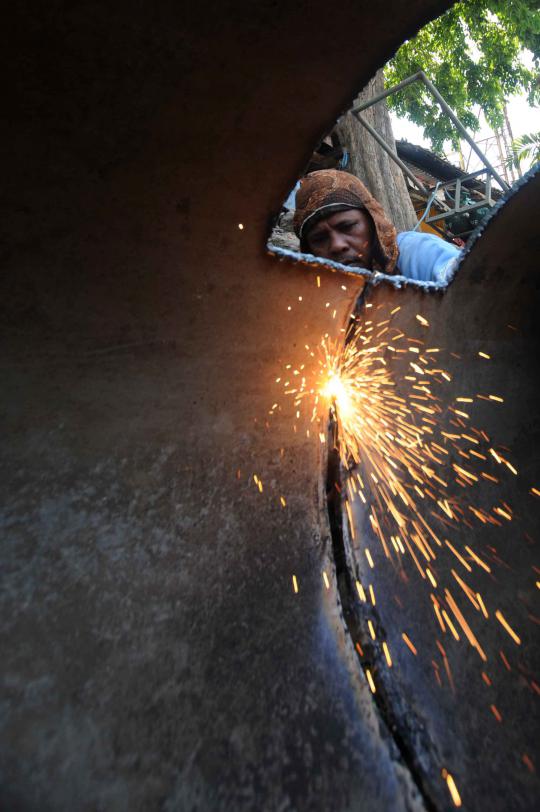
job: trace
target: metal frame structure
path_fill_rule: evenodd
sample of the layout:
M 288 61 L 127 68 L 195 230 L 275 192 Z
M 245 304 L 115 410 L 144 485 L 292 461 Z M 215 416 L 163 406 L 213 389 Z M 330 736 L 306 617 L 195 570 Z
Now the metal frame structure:
M 487 205 L 491 207 L 497 202 L 491 197 L 491 175 L 488 169 L 481 169 L 466 176 L 466 178 L 458 178 L 439 185 L 438 190 L 450 189 L 455 186 L 454 201 L 454 205 L 441 214 L 426 217 L 425 223 L 433 223 L 452 215 L 471 211 Z M 464 181 L 468 181 L 474 179 L 483 174 L 486 174 L 485 191 L 483 196 L 472 203 L 461 206 L 461 197 Z
M 431 217 L 427 217 L 426 222 L 432 222 L 445 219 L 454 214 L 473 210 L 483 205 L 493 206 L 494 202 L 491 197 L 491 182 L 492 178 L 496 179 L 504 192 L 510 188 L 508 184 L 500 175 L 469 134 L 435 86 L 421 70 L 396 85 L 378 94 L 374 97 L 353 108 L 351 112 L 410 180 L 428 200 L 433 191 L 420 182 L 409 168 L 389 146 L 377 131 L 361 116 L 361 112 L 389 96 L 403 89 L 416 81 L 421 81 L 438 102 L 442 110 L 451 120 L 461 135 L 484 164 L 485 169 L 477 171 L 467 176 L 438 185 L 437 189 L 444 189 L 452 186 L 456 187 L 454 206 L 450 207 L 444 202 L 433 196 L 433 204 L 438 206 L 442 213 Z M 460 206 L 462 186 L 468 181 L 486 172 L 485 198 L 472 204 L 464 206 Z

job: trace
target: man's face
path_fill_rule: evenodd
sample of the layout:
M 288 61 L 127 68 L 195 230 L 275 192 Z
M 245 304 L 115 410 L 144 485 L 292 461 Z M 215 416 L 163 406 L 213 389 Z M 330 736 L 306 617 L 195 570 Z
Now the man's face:
M 355 265 L 370 269 L 372 262 L 373 226 L 369 217 L 364 211 L 358 209 L 353 209 L 335 213 L 320 221 L 307 233 L 306 240 L 310 252 L 317 256 L 347 265 Z

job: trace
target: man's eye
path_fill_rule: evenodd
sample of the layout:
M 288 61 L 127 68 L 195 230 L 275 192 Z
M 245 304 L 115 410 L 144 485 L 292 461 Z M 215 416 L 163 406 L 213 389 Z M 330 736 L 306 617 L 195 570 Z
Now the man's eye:
M 349 231 L 354 225 L 354 223 L 350 222 L 340 223 L 339 227 L 341 231 Z

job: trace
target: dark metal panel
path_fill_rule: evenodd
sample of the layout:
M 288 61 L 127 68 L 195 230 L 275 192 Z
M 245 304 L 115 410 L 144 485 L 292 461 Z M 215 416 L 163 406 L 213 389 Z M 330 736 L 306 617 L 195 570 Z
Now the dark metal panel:
M 48 3 L 40 9 L 15 3 L 5 24 L 8 90 L 3 97 L 6 166 L 3 171 L 2 260 L 2 408 L 4 419 L 2 478 L 2 806 L 10 810 L 403 809 L 414 806 L 414 786 L 379 724 L 342 623 L 334 581 L 326 590 L 321 571 L 331 572 L 327 527 L 320 494 L 320 461 L 316 448 L 284 420 L 270 433 L 265 426 L 273 380 L 283 359 L 343 321 L 354 300 L 355 285 L 344 294 L 339 277 L 326 274 L 323 289 L 339 312 L 336 322 L 321 310 L 312 274 L 280 264 L 264 255 L 269 223 L 321 135 L 369 76 L 413 30 L 448 4 L 439 2 L 389 3 L 382 18 L 374 5 L 354 0 L 331 11 L 326 3 Z M 278 139 L 282 145 L 279 162 L 267 159 Z M 266 487 L 261 495 L 252 481 L 256 472 Z M 291 574 L 299 577 L 300 593 L 292 593 Z M 286 304 L 303 300 L 289 316 Z
M 376 676 L 389 719 L 393 719 L 431 795 L 442 808 L 448 802 L 440 771 L 447 768 L 456 779 L 465 808 L 473 810 L 533 810 L 537 805 L 540 788 L 534 765 L 538 763 L 538 673 L 540 664 L 537 551 L 540 522 L 540 500 L 531 490 L 540 482 L 539 429 L 539 293 L 537 261 L 539 242 L 537 223 L 540 177 L 537 173 L 499 210 L 477 240 L 447 292 L 430 294 L 407 288 L 399 291 L 383 284 L 373 289 L 366 299 L 372 307 L 365 318 L 390 318 L 389 329 L 405 333 L 422 348 L 440 348 L 435 364 L 450 373 L 451 380 L 436 388 L 448 432 L 470 432 L 470 425 L 484 430 L 491 440 L 478 445 L 477 451 L 500 447 L 517 472 L 517 476 L 487 453 L 487 460 L 459 456 L 452 444 L 441 439 L 450 454 L 435 472 L 450 484 L 447 492 L 500 519 L 500 527 L 475 520 L 448 527 L 433 518 L 433 501 L 417 499 L 420 515 L 434 527 L 444 545 L 441 549 L 428 537 L 437 557 L 428 565 L 417 548 L 422 567 L 430 566 L 438 588 L 420 575 L 410 555 L 386 557 L 369 521 L 370 502 L 353 501 L 355 539 L 347 538 L 352 568 L 364 583 L 374 585 L 376 608 L 356 605 L 360 624 L 356 631 L 367 643 L 367 659 L 374 659 Z M 444 607 L 444 590 L 449 588 L 486 655 L 485 662 L 470 644 L 450 611 L 461 640 L 456 643 L 447 624 L 445 634 L 438 624 L 430 596 L 434 594 Z M 397 392 L 410 403 L 413 383 L 403 376 L 416 374 L 403 359 L 386 350 L 385 361 L 394 372 Z M 460 464 L 479 478 L 468 497 L 456 483 L 452 463 Z M 471 605 L 451 571 L 455 570 L 474 593 L 482 594 L 490 618 Z M 465 428 L 448 424 L 449 408 L 466 410 Z M 499 610 L 522 640 L 518 646 L 495 617 Z M 473 567 L 468 572 L 443 542 L 447 538 Z M 393 655 L 393 670 L 388 669 L 380 645 L 385 638 Z M 513 517 L 510 522 L 492 509 L 504 502 L 511 506 Z M 469 546 L 489 565 L 489 574 L 476 564 L 464 547 Z M 371 644 L 365 625 L 368 617 L 375 621 L 378 642 Z M 405 631 L 419 653 L 414 657 L 402 639 Z M 503 403 L 478 399 L 476 393 L 503 397 Z M 364 555 L 367 545 L 376 564 L 371 570 Z M 472 395 L 474 402 L 460 405 L 455 398 Z M 482 470 L 499 479 L 498 485 L 481 477 Z M 446 664 L 437 640 L 447 654 Z M 423 325 L 415 316 L 419 315 L 429 323 Z

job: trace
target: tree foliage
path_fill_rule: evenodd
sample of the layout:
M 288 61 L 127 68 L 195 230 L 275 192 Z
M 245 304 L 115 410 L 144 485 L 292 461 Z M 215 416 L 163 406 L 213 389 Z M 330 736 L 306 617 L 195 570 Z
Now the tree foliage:
M 492 128 L 500 127 L 504 119 L 504 103 L 512 95 L 519 92 L 527 92 L 530 105 L 540 103 L 540 23 L 539 0 L 466 0 L 456 4 L 446 13 L 423 28 L 417 36 L 402 45 L 384 70 L 387 87 L 394 85 L 421 69 L 431 79 L 465 126 L 475 132 L 479 127 L 479 121 L 472 109 L 479 105 Z M 389 104 L 399 116 L 404 116 L 423 127 L 435 150 L 441 151 L 445 140 L 451 140 L 457 147 L 457 133 L 422 83 L 417 82 L 389 98 Z M 533 69 L 528 68 L 522 59 L 524 47 L 533 53 Z
M 512 142 L 510 155 L 507 162 L 508 166 L 512 166 L 519 168 L 522 162 L 530 159 L 532 164 L 540 161 L 540 132 L 526 134 L 517 138 Z

